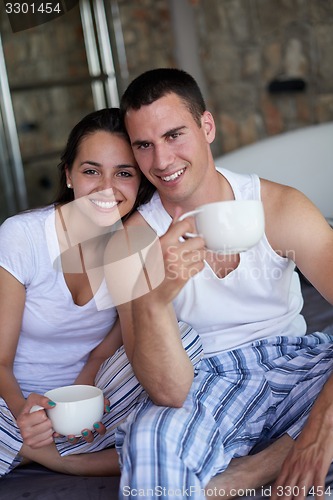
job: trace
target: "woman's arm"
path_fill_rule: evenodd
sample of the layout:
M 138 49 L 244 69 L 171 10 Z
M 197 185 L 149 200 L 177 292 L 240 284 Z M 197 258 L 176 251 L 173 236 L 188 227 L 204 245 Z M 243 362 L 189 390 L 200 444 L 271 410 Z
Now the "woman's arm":
M 94 385 L 96 375 L 101 365 L 107 358 L 111 357 L 122 344 L 123 344 L 119 319 L 118 318 L 109 333 L 103 340 L 90 354 L 87 362 L 74 382 L 76 384 L 83 384 Z
M 73 384 L 80 384 L 95 385 L 95 378 L 100 367 L 103 362 L 114 354 L 118 348 L 122 345 L 122 337 L 119 319 L 118 318 L 109 333 L 103 340 L 90 354 L 87 362 Z M 106 428 L 102 422 L 98 422 L 95 428 L 96 432 L 102 435 L 106 432 Z M 92 442 L 94 438 L 92 432 L 87 429 L 84 438 L 87 442 Z M 105 411 L 110 412 L 110 401 L 105 398 Z
M 23 285 L 7 271 L 0 267 L 0 395 L 6 402 L 10 410 L 16 419 L 24 442 L 31 447 L 36 448 L 50 444 L 53 440 L 53 432 L 51 423 L 44 411 L 39 411 L 34 413 L 30 413 L 31 406 L 38 405 L 48 408 L 48 398 L 37 394 L 31 394 L 26 401 L 13 372 L 13 365 L 20 333 L 23 313 L 25 305 L 25 289 Z
M 16 418 L 25 404 L 25 399 L 13 372 L 13 365 L 20 333 L 22 318 L 25 305 L 25 288 L 20 282 L 4 269 L 0 266 L 0 395 L 6 402 L 10 410 Z

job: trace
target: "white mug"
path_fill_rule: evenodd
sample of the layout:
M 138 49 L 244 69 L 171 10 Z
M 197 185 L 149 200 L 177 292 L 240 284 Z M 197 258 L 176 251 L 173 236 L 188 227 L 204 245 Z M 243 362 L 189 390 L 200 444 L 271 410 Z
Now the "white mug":
M 195 223 L 199 234 L 186 233 L 186 237 L 202 236 L 205 241 L 206 248 L 212 251 L 226 255 L 243 252 L 254 246 L 262 238 L 264 231 L 264 212 L 262 202 L 258 200 L 231 200 L 205 204 L 192 211 L 183 214 L 179 219 L 179 221 L 191 216 L 195 216 Z
M 54 389 L 47 391 L 44 395 L 56 403 L 55 407 L 46 410 L 48 417 L 52 422 L 53 430 L 58 433 L 65 436 L 72 435 L 79 437 L 84 429 L 93 430 L 94 423 L 101 421 L 104 413 L 104 396 L 102 390 L 94 386 L 84 385 L 71 385 Z M 30 412 L 45 408 L 35 405 Z

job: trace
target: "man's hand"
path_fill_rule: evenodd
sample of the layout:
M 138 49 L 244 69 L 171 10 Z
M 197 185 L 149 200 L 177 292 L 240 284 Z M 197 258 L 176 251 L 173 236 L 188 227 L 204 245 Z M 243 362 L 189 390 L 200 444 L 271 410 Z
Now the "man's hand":
M 333 439 L 331 434 L 324 434 L 315 438 L 311 437 L 310 430 L 305 427 L 292 448 L 283 464 L 281 471 L 273 486 L 271 499 L 276 500 L 283 499 L 290 500 L 296 498 L 299 500 L 305 499 L 308 493 L 318 498 L 325 498 L 325 481 L 333 456 Z
M 301 500 L 307 496 L 308 492 L 319 498 L 325 498 L 325 480 L 331 463 L 333 459 L 333 408 L 332 401 L 333 375 L 331 375 L 321 391 L 311 410 L 309 417 L 303 429 L 292 448 L 282 466 L 281 471 L 274 485 L 272 497 L 273 500 L 284 499 L 292 500 L 294 498 Z
M 204 241 L 201 237 L 190 238 L 186 239 L 186 233 L 193 232 L 193 222 L 190 218 L 186 220 L 172 223 L 167 232 L 160 238 L 159 243 L 161 248 L 164 265 L 165 278 L 158 288 L 158 293 L 162 294 L 164 303 L 170 303 L 176 297 L 187 281 L 203 269 L 205 252 Z M 153 253 L 149 258 L 154 260 Z

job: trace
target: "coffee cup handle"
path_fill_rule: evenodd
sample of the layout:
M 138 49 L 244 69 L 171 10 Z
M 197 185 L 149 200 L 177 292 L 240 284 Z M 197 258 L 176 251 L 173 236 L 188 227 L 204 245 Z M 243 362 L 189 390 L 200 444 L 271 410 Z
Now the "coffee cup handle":
M 31 413 L 41 410 L 45 410 L 45 408 L 39 405 L 35 405 L 33 406 L 32 406 L 29 412 L 30 413 Z
M 178 218 L 178 221 L 182 221 L 189 217 L 190 217 L 197 214 L 201 212 L 201 209 L 196 209 L 185 213 Z M 200 235 L 196 233 L 191 233 L 187 232 L 183 235 L 187 238 L 191 238 L 200 237 Z

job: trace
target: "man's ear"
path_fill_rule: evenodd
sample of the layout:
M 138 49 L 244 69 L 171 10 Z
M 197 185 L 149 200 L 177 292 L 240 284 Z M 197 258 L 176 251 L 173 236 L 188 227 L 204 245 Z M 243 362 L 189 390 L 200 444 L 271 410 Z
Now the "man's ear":
M 205 111 L 201 117 L 201 121 L 202 127 L 205 133 L 208 143 L 210 144 L 214 141 L 216 133 L 216 128 L 214 119 L 212 115 L 209 111 Z

